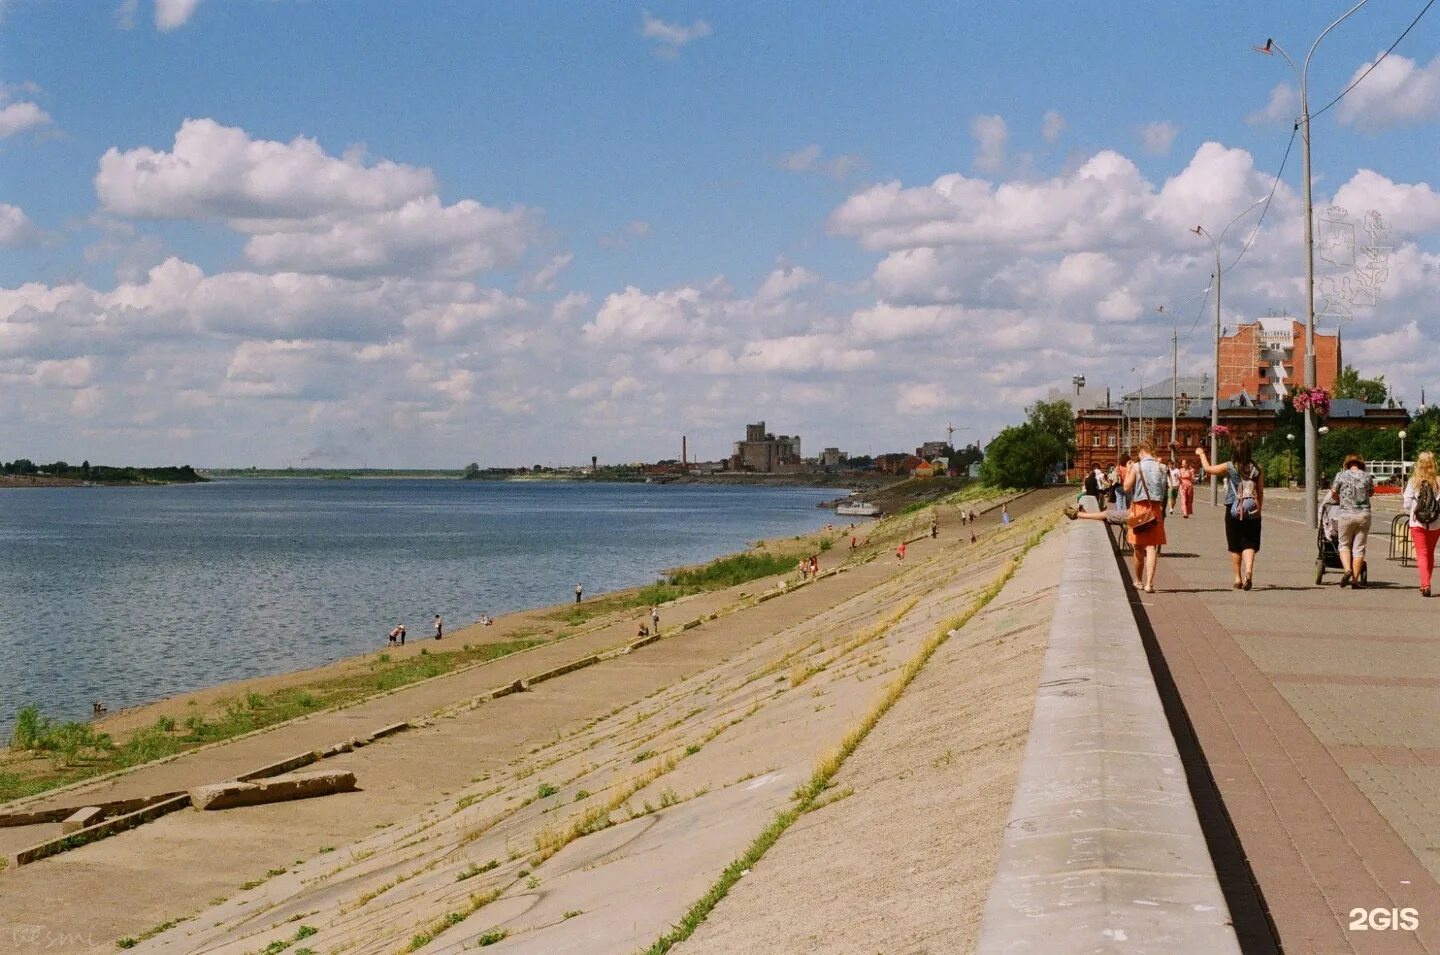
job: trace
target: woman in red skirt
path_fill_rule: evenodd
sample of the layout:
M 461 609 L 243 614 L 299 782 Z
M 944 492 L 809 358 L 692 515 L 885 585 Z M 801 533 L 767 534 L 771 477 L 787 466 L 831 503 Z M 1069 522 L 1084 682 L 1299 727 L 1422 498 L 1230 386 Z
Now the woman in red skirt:
M 1131 527 L 1127 532 L 1127 538 L 1132 545 L 1135 559 L 1135 579 L 1146 593 L 1154 593 L 1154 578 L 1161 546 L 1167 543 L 1164 526 L 1165 508 L 1168 482 L 1164 470 L 1154 455 L 1153 446 L 1146 442 L 1136 446 L 1135 450 L 1138 457 L 1126 470 L 1124 485 L 1125 494 L 1131 501 Z M 1152 518 L 1144 529 L 1137 531 L 1133 526 L 1148 516 Z

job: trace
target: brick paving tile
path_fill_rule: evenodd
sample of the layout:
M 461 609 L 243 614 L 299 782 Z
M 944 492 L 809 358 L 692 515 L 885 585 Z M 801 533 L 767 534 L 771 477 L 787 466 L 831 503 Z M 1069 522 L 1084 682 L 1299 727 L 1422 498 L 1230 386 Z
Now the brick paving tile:
M 1414 695 L 1440 686 L 1431 665 L 1407 667 L 1407 653 L 1383 645 L 1440 645 L 1440 607 L 1413 598 L 1413 570 L 1375 560 L 1371 565 L 1372 588 L 1358 592 L 1337 589 L 1338 574 L 1328 573 L 1325 587 L 1313 587 L 1314 533 L 1292 520 L 1268 519 L 1253 592 L 1232 591 L 1219 511 L 1201 507 L 1194 521 L 1169 521 L 1170 550 L 1196 554 L 1195 558 L 1162 558 L 1157 595 L 1142 595 L 1136 606 L 1154 635 L 1285 952 L 1295 955 L 1423 955 L 1440 955 L 1440 884 L 1417 856 L 1440 844 L 1431 775 L 1440 785 L 1440 746 L 1424 745 L 1433 731 L 1420 720 L 1427 697 Z M 1351 927 L 1353 909 L 1401 909 L 1417 908 L 1420 925 L 1414 930 Z M 1313 654 L 1301 648 L 1308 637 L 1375 645 L 1375 653 Z M 1267 503 L 1267 510 L 1284 516 L 1284 504 Z M 1293 651 L 1263 643 L 1283 638 Z M 1383 541 L 1371 553 L 1384 555 Z

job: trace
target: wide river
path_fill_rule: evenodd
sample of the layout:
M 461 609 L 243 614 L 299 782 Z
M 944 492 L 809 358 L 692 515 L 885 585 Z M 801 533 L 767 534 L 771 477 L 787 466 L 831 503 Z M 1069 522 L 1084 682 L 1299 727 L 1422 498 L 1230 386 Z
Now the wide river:
M 404 623 L 413 637 L 425 636 L 437 610 L 452 629 L 489 614 L 570 601 L 579 582 L 587 595 L 654 582 L 665 569 L 742 549 L 755 539 L 807 532 L 834 518 L 814 505 L 839 493 L 833 489 L 423 480 L 238 480 L 158 488 L 24 489 L 0 490 L 0 733 L 6 738 L 17 707 L 34 702 L 49 716 L 83 718 L 96 698 L 113 709 L 220 682 L 308 667 L 381 646 L 393 624 Z

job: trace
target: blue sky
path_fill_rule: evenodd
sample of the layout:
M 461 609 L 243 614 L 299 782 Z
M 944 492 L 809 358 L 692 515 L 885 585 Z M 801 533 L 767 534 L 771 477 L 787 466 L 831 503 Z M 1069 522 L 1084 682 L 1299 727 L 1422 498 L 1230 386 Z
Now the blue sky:
M 1097 381 L 1163 377 L 1169 330 L 1153 307 L 1180 303 L 1209 284 L 1209 249 L 1184 230 L 1200 221 L 1217 230 L 1268 187 L 1289 135 L 1288 67 L 1249 48 L 1273 35 L 1297 58 L 1344 5 L 1316 2 L 987 6 L 951 4 L 522 4 L 348 0 L 7 0 L 0 11 L 0 383 L 20 407 L 0 423 L 0 457 L 252 463 L 502 464 L 669 456 L 683 431 L 704 456 L 721 456 L 749 418 L 806 436 L 806 446 L 875 451 L 915 446 L 955 419 L 983 439 L 1077 371 Z M 1425 17 L 1382 66 L 1314 125 L 1317 201 L 1382 212 L 1395 247 L 1380 304 L 1343 323 L 1347 359 L 1394 382 L 1413 405 L 1431 372 L 1416 353 L 1435 319 L 1440 201 L 1431 182 L 1440 141 L 1440 14 Z M 1226 321 L 1302 309 L 1298 145 L 1256 243 L 1226 282 Z M 1311 68 L 1312 108 L 1325 103 L 1398 35 L 1423 4 L 1371 2 L 1324 41 Z M 1184 363 L 1202 371 L 1208 348 L 1203 327 L 1186 337 Z

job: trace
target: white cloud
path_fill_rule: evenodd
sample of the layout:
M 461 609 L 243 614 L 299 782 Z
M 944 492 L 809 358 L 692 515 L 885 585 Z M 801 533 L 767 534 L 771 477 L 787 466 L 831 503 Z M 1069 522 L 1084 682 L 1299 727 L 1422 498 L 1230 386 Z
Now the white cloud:
M 497 210 L 468 199 L 447 207 L 434 195 L 408 201 L 397 209 L 350 216 L 331 223 L 321 218 L 318 229 L 299 228 L 254 235 L 245 243 L 245 258 L 261 269 L 360 276 L 394 274 L 463 278 L 479 272 L 512 266 L 517 263 L 535 233 L 532 214 L 525 209 Z
M 961 315 L 961 309 L 936 305 L 914 306 L 903 306 L 886 303 L 880 303 L 872 307 L 859 309 L 852 315 L 851 326 L 858 338 L 863 341 L 884 341 L 931 336 L 955 323 Z
M 1143 228 L 1143 215 L 1154 194 L 1130 160 L 1113 151 L 1102 151 L 1067 175 L 1043 182 L 1007 182 L 997 186 L 956 173 L 941 176 L 929 186 L 903 188 L 896 182 L 876 185 L 852 196 L 830 216 L 830 230 L 836 234 L 855 236 L 867 248 L 883 250 L 952 244 L 980 246 L 1017 243 L 1054 248 L 1086 248 L 1103 233 L 1113 242 Z
M 70 359 L 38 361 L 33 365 L 33 378 L 36 385 L 48 388 L 73 389 L 83 388 L 91 382 L 94 370 L 94 363 L 88 356 Z
M 1370 169 L 1361 169 L 1337 190 L 1334 197 L 1334 204 L 1344 208 L 1357 218 L 1370 209 L 1379 212 L 1387 225 L 1401 235 L 1413 236 L 1440 230 L 1440 193 L 1426 183 L 1406 184 L 1396 182 Z
M 864 167 L 864 162 L 858 156 L 843 154 L 825 159 L 822 148 L 816 144 L 811 144 L 799 150 L 782 155 L 780 162 L 781 166 L 788 171 L 804 173 L 819 173 L 841 181 Z
M 840 336 L 817 333 L 758 340 L 747 344 L 738 360 L 739 367 L 748 370 L 766 372 L 854 371 L 873 365 L 878 357 L 874 351 L 849 346 Z
M 421 308 L 404 317 L 404 325 L 407 330 L 426 339 L 443 343 L 475 342 L 483 338 L 479 333 L 483 327 L 502 319 L 525 316 L 531 307 L 528 301 L 494 290 L 486 290 L 479 293 L 479 298 L 474 301 L 454 301 Z
M 154 0 L 154 19 L 156 28 L 161 31 L 169 31 L 184 25 L 192 16 L 200 0 Z
M 623 229 L 613 233 L 603 234 L 597 239 L 597 243 L 601 248 L 610 249 L 625 249 L 633 242 L 648 237 L 651 230 L 650 224 L 643 220 L 633 220 Z
M 29 244 L 39 239 L 39 231 L 33 224 L 23 210 L 15 206 L 0 202 L 0 247 L 16 247 Z
M 301 136 L 287 143 L 252 138 L 243 130 L 204 119 L 183 122 L 168 153 L 142 147 L 126 151 L 111 148 L 102 156 L 94 184 L 105 211 L 130 218 L 220 219 L 249 236 L 244 248 L 245 259 L 260 269 L 355 276 L 396 275 L 460 278 L 517 264 L 537 231 L 537 214 L 520 206 L 501 211 L 468 198 L 446 207 L 435 194 L 435 179 L 430 170 L 387 161 L 368 163 L 359 149 L 334 158 L 313 140 Z
M 11 102 L 0 109 L 0 140 L 25 131 L 37 129 L 52 124 L 52 118 L 35 103 L 28 101 Z
M 563 253 L 554 256 L 542 266 L 522 278 L 518 285 L 519 290 L 526 293 L 554 291 L 559 277 L 573 262 L 574 256 L 570 253 Z
M 1157 121 L 1144 124 L 1139 127 L 1138 133 L 1141 140 L 1143 152 L 1151 156 L 1162 156 L 1168 153 L 1178 132 L 1178 127 L 1175 123 L 1168 121 Z
M 1337 109 L 1338 121 L 1372 132 L 1400 125 L 1421 123 L 1440 117 L 1440 54 L 1433 58 L 1427 66 L 1419 66 L 1416 61 L 1398 54 L 1391 54 L 1383 60 L 1353 89 L 1339 103 Z M 1354 82 L 1375 62 L 1371 60 L 1357 68 L 1350 81 Z
M 982 173 L 999 173 L 1003 171 L 1007 163 L 1008 128 L 1004 118 L 998 115 L 982 115 L 974 118 L 971 123 L 971 134 L 976 144 L 976 153 L 973 166 Z
M 1067 124 L 1062 114 L 1052 109 L 1045 113 L 1042 122 L 1042 135 L 1047 144 L 1053 145 L 1057 143 L 1064 132 Z
M 951 406 L 953 400 L 944 386 L 933 383 L 903 383 L 898 387 L 895 408 L 898 413 L 909 416 L 914 415 L 931 414 L 939 410 Z
M 694 41 L 711 35 L 712 29 L 706 21 L 697 18 L 689 27 L 676 23 L 670 23 L 653 16 L 646 10 L 642 15 L 641 36 L 655 41 L 655 52 L 658 56 L 671 59 L 677 57 L 681 48 Z
M 1029 254 L 1086 251 L 1115 246 L 1176 248 L 1189 243 L 1183 231 L 1204 220 L 1215 221 L 1217 209 L 1239 211 L 1255 197 L 1267 193 L 1272 183 L 1256 171 L 1248 152 L 1207 142 L 1198 149 L 1188 165 L 1160 189 L 1144 178 L 1131 160 L 1113 151 L 1102 150 L 1065 175 L 1042 181 L 1011 180 L 997 185 L 955 173 L 942 176 L 927 186 L 904 188 L 897 182 L 878 184 L 851 196 L 830 216 L 829 227 L 833 234 L 855 237 L 865 248 L 881 251 L 916 250 L 912 257 L 891 256 L 877 271 L 877 279 L 896 287 L 925 276 L 938 281 L 956 281 L 953 257 L 921 249 L 970 248 L 969 260 L 994 270 L 1002 263 L 988 260 L 1001 246 Z M 1292 198 L 1282 185 L 1273 211 L 1284 211 Z
M 818 276 L 800 266 L 790 266 L 776 269 L 769 274 L 756 293 L 755 298 L 760 303 L 779 301 L 802 289 L 812 286 L 820 280 Z
M 1288 82 L 1281 82 L 1272 88 L 1266 106 L 1247 114 L 1246 122 L 1253 126 L 1292 124 L 1298 119 L 1300 108 L 1298 90 Z
M 587 338 L 599 341 L 614 339 L 648 342 L 681 341 L 703 333 L 704 327 L 700 319 L 703 292 L 689 287 L 676 290 L 649 294 L 633 286 L 628 286 L 621 292 L 608 295 L 599 310 L 594 321 L 582 329 Z
M 431 171 L 385 160 L 368 165 L 357 151 L 340 158 L 328 156 L 315 140 L 300 136 L 288 143 L 253 139 L 242 129 L 224 126 L 210 119 L 186 119 L 177 132 L 169 153 L 142 147 L 124 151 L 111 147 L 101 158 L 94 186 L 105 210 L 128 217 L 165 219 L 302 220 L 329 215 L 389 210 L 434 194 L 436 183 Z

